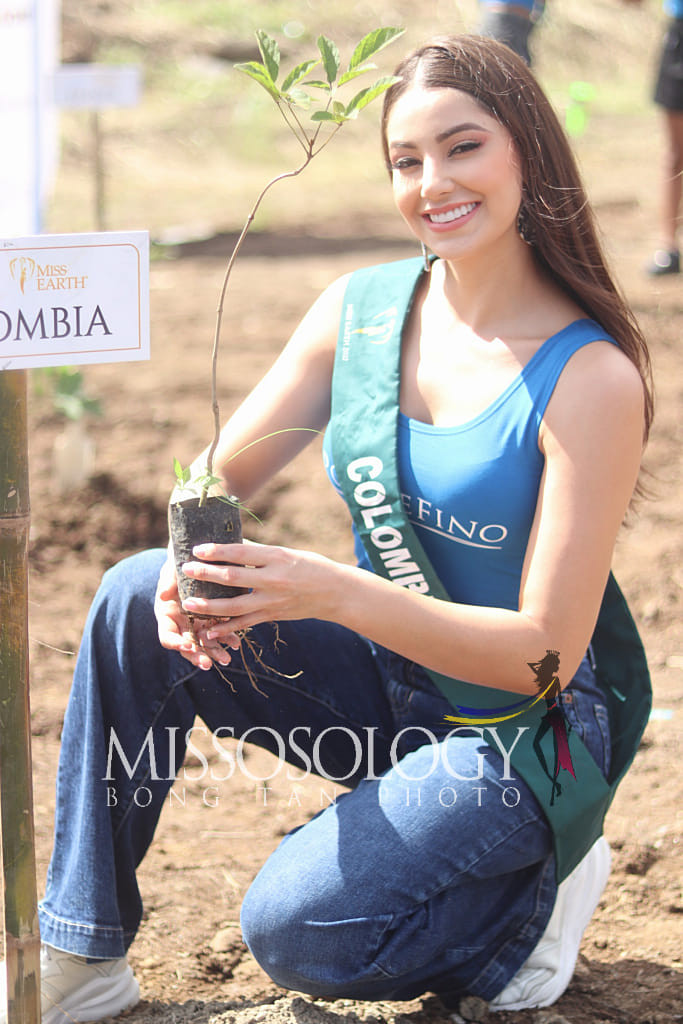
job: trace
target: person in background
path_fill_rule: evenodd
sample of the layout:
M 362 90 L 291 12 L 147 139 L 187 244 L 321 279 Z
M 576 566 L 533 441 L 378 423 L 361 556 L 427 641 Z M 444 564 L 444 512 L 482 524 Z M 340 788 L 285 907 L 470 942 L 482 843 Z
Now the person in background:
M 535 25 L 542 15 L 545 7 L 545 0 L 491 0 L 480 0 L 481 14 L 479 32 L 486 37 L 493 38 L 507 45 L 529 65 L 532 63 L 528 45 L 530 36 Z
M 660 187 L 660 245 L 647 268 L 648 273 L 653 276 L 660 276 L 680 273 L 680 253 L 678 243 L 678 233 L 682 192 L 683 158 L 683 0 L 664 0 L 664 9 L 670 19 L 662 45 L 654 94 L 654 101 L 663 111 L 666 136 L 666 146 L 663 171 Z

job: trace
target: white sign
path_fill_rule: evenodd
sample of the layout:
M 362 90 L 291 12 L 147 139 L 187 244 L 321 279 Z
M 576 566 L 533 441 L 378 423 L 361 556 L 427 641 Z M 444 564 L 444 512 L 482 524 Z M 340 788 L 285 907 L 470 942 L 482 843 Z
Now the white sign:
M 53 81 L 54 102 L 61 108 L 100 110 L 106 108 L 135 106 L 139 101 L 141 90 L 141 75 L 139 66 L 129 65 L 67 64 L 59 67 L 55 73 Z
M 48 235 L 0 240 L 0 370 L 144 360 L 149 358 L 149 237 L 147 232 L 105 232 L 73 235 Z
M 0 163 L 0 232 L 7 236 L 41 232 L 42 226 L 42 210 L 54 177 L 57 161 L 57 119 L 50 97 L 52 76 L 57 63 L 59 18 L 59 0 L 0 0 L 0 134 L 3 157 Z

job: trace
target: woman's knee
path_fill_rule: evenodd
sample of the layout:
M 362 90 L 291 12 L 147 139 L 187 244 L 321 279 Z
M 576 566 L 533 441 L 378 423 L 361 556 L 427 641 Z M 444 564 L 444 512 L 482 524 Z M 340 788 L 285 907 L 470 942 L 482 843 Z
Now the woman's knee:
M 97 596 L 117 596 L 126 600 L 140 596 L 153 599 L 155 593 L 160 571 L 166 557 L 165 549 L 150 549 L 136 553 L 121 560 L 104 572 Z
M 152 549 L 127 557 L 105 571 L 91 607 L 88 626 L 105 626 L 106 630 L 117 632 L 122 628 L 137 627 L 148 633 L 155 639 L 157 635 L 154 613 L 154 601 L 160 571 L 166 556 L 163 549 Z
M 161 650 L 154 610 L 154 598 L 160 566 L 164 557 L 164 551 L 149 551 L 125 559 L 106 571 L 91 605 L 82 635 L 74 676 L 74 686 L 89 689 L 91 684 L 102 685 L 107 690 L 116 684 L 117 691 L 128 686 L 135 675 L 145 671 L 141 662 L 160 657 Z
M 306 975 L 311 973 L 310 956 L 301 956 L 301 951 L 309 946 L 305 939 L 307 923 L 295 896 L 291 891 L 285 893 L 278 882 L 263 877 L 269 873 L 266 864 L 247 891 L 243 900 L 240 916 L 243 938 L 253 956 L 269 977 L 284 988 L 306 991 Z
M 340 905 L 336 886 L 331 883 L 325 866 L 325 851 L 313 840 L 312 845 L 318 850 L 323 867 L 317 871 L 311 858 L 307 863 L 299 845 L 305 826 L 286 838 L 261 869 L 245 895 L 241 910 L 241 926 L 244 939 L 254 957 L 270 978 L 282 987 L 330 998 L 341 996 L 363 975 L 363 952 L 366 924 L 362 915 L 355 916 L 352 894 L 349 890 L 344 906 Z

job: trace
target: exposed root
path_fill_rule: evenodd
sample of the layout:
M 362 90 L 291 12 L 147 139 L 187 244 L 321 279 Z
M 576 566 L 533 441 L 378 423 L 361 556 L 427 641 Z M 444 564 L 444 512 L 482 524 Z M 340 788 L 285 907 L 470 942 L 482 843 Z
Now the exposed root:
M 252 656 L 254 661 L 266 671 L 285 679 L 294 679 L 301 675 L 301 670 L 293 674 L 286 674 L 267 664 L 263 659 L 263 647 L 255 643 L 249 635 L 250 629 L 237 632 L 240 643 L 244 643 Z M 211 653 L 204 648 L 197 635 L 195 626 L 197 620 L 201 621 L 203 626 L 207 627 L 221 621 L 219 618 L 208 619 L 200 616 L 188 616 L 191 636 L 194 642 L 204 650 L 212 660 L 219 675 L 230 687 L 232 691 L 236 692 L 235 686 L 224 672 L 221 665 Z M 243 665 L 252 686 L 259 694 L 267 698 L 269 697 L 258 685 L 256 677 L 250 665 L 242 654 Z M 275 632 L 274 643 L 275 650 L 282 642 L 277 621 L 272 623 Z

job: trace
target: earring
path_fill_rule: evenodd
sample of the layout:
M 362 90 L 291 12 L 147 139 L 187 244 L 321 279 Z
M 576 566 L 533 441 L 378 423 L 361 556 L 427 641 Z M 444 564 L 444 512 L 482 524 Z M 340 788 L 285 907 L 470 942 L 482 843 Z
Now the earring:
M 534 245 L 534 235 L 533 226 L 529 214 L 528 208 L 523 199 L 518 212 L 517 223 L 517 231 L 520 237 L 526 244 Z
M 428 274 L 431 270 L 431 263 L 428 252 L 427 248 L 424 242 L 421 242 L 421 248 L 424 264 L 424 269 Z

